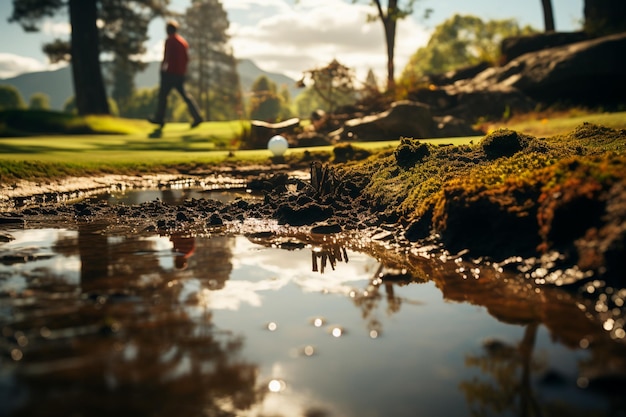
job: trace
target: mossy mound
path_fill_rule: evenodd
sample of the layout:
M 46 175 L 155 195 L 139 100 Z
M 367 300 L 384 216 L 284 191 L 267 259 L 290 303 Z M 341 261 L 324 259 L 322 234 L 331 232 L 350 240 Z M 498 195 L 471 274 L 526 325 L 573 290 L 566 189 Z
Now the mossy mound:
M 481 146 L 488 158 L 493 159 L 510 156 L 526 148 L 532 140 L 532 137 L 509 129 L 499 129 L 485 137 L 481 142 Z
M 395 149 L 394 154 L 398 166 L 405 168 L 410 168 L 425 158 L 430 154 L 429 146 L 416 140 L 408 138 L 401 138 L 400 145 Z
M 362 177 L 364 182 L 363 196 L 376 208 L 395 211 L 407 227 L 407 239 L 418 240 L 436 232 L 450 252 L 468 249 L 476 256 L 488 255 L 497 260 L 512 256 L 537 256 L 550 251 L 559 251 L 575 266 L 604 273 L 605 277 L 625 281 L 626 265 L 611 259 L 623 259 L 626 254 L 626 131 L 585 124 L 566 135 L 540 139 L 506 130 L 495 132 L 473 146 L 428 147 L 428 152 L 419 153 L 415 144 L 404 140 L 393 154 L 369 160 L 363 163 L 340 168 L 349 178 Z

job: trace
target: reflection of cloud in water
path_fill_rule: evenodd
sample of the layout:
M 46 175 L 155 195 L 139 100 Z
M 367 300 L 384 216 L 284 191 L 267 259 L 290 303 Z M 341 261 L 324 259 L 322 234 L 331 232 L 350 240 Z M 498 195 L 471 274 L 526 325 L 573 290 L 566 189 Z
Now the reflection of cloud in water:
M 238 310 L 242 303 L 257 307 L 262 305 L 260 291 L 278 290 L 285 286 L 289 281 L 288 279 L 270 279 L 259 281 L 228 281 L 224 287 L 217 291 L 213 291 L 203 288 L 203 284 L 200 280 L 193 279 L 183 283 L 183 289 L 180 296 L 181 302 L 194 302 L 195 307 L 219 310 Z
M 244 238 L 237 238 L 234 246 L 232 260 L 233 270 L 229 279 L 223 288 L 217 291 L 211 291 L 205 288 L 202 281 L 195 279 L 184 282 L 180 297 L 181 301 L 206 309 L 238 310 L 243 303 L 257 308 L 262 306 L 262 291 L 278 291 L 290 283 L 295 283 L 304 292 L 328 293 L 349 295 L 357 283 L 365 283 L 371 278 L 378 265 L 376 260 L 362 253 L 350 252 L 350 262 L 337 264 L 334 270 L 328 269 L 323 275 L 311 270 L 311 248 L 290 251 L 264 247 L 251 242 Z
M 27 247 L 30 245 L 35 246 L 39 249 L 42 248 L 51 247 L 61 236 L 68 235 L 76 235 L 76 233 L 57 229 L 36 229 L 32 230 L 12 231 L 11 234 L 13 240 L 3 246 L 8 248 L 13 247 L 18 247 L 22 248 Z
M 54 245 L 63 238 L 70 239 L 77 237 L 76 232 L 59 229 L 30 229 L 26 230 L 12 230 L 8 233 L 13 239 L 2 244 L 0 251 L 0 257 L 5 255 L 28 258 L 28 261 L 20 262 L 10 262 L 6 264 L 0 263 L 0 276 L 4 277 L 0 284 L 0 292 L 21 292 L 27 288 L 35 277 L 48 280 L 53 279 L 69 285 L 77 285 L 80 281 L 80 272 L 81 262 L 79 257 L 58 252 Z

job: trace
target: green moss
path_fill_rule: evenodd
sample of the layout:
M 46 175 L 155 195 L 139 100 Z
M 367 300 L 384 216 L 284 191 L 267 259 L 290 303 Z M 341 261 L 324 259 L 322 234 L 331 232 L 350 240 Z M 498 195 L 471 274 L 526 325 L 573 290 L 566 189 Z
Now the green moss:
M 485 137 L 481 142 L 482 149 L 489 158 L 494 159 L 507 156 L 511 156 L 527 147 L 532 139 L 532 137 L 507 129 L 499 129 Z
M 428 218 L 433 230 L 443 235 L 445 243 L 452 249 L 461 249 L 457 245 L 465 245 L 475 234 L 474 245 L 485 250 L 496 245 L 504 253 L 517 253 L 534 250 L 537 245 L 553 238 L 551 211 L 579 200 L 582 195 L 594 200 L 614 184 L 626 180 L 626 131 L 585 124 L 567 134 L 545 139 L 540 139 L 510 131 L 500 131 L 488 136 L 476 146 L 428 146 L 428 152 L 419 152 L 417 142 L 403 141 L 392 155 L 343 168 L 350 175 L 363 177 L 363 193 L 375 206 L 391 208 L 411 222 L 420 222 L 420 230 L 424 229 L 423 218 Z M 547 204 L 548 196 L 559 196 L 556 203 Z M 516 242 L 510 239 L 510 235 L 518 235 Z M 593 205 L 580 204 L 581 210 Z

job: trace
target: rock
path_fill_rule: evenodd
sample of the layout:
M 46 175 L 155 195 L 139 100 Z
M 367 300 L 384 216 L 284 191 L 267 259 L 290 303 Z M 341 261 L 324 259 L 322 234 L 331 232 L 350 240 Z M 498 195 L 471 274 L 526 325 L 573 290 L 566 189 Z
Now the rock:
M 315 225 L 311 228 L 309 232 L 316 234 L 331 234 L 338 233 L 342 232 L 342 228 L 339 224 L 332 222 L 326 222 Z
M 215 213 L 213 213 L 206 222 L 207 226 L 222 226 L 224 223 L 222 218 L 219 214 Z
M 583 32 L 546 32 L 529 35 L 517 36 L 506 38 L 501 42 L 501 55 L 502 59 L 501 64 L 506 64 L 518 57 L 527 53 L 539 51 L 555 47 L 562 46 L 587 40 L 588 36 Z
M 278 123 L 273 123 L 257 120 L 251 120 L 251 138 L 248 144 L 251 149 L 261 149 L 266 147 L 269 139 L 276 135 L 289 135 L 294 134 L 296 130 L 300 125 L 300 119 L 296 118 L 292 118 Z
M 279 220 L 279 224 L 288 224 L 292 226 L 297 226 L 310 225 L 317 222 L 329 219 L 333 214 L 333 210 L 331 207 L 325 206 L 315 203 L 309 203 L 301 206 L 284 203 L 279 206 L 275 213 L 275 217 Z
M 329 138 L 325 135 L 321 134 L 316 131 L 308 131 L 297 135 L 296 140 L 295 146 L 298 147 L 328 146 L 332 144 Z
M 471 78 L 461 78 L 452 83 L 442 82 L 440 86 L 433 86 L 412 92 L 408 97 L 413 101 L 428 105 L 434 117 L 450 116 L 461 121 L 474 122 L 481 118 L 500 119 L 511 113 L 524 113 L 532 111 L 540 104 L 566 103 L 570 105 L 593 106 L 617 106 L 623 103 L 626 91 L 626 33 L 618 34 L 587 40 L 582 33 L 548 35 L 510 40 L 503 47 L 509 57 L 520 54 L 503 66 L 487 68 Z M 439 136 L 432 137 L 453 136 L 441 132 Z M 536 50 L 532 52 L 522 53 L 527 50 Z
M 532 54 L 527 54 L 503 68 L 505 74 L 508 69 L 521 68 L 517 74 L 511 73 L 507 79 L 502 81 L 508 83 L 538 101 L 552 102 L 562 100 L 588 105 L 622 103 L 626 92 L 626 33 L 614 35 L 545 50 Z
M 440 86 L 452 84 L 460 80 L 472 78 L 481 72 L 485 70 L 491 66 L 487 61 L 481 61 L 480 63 L 455 70 L 446 72 L 442 74 L 436 74 L 429 76 L 429 80 L 432 84 Z
M 512 109 L 518 107 L 524 100 L 511 103 L 510 98 L 516 94 L 536 102 L 552 103 L 564 101 L 583 105 L 621 103 L 626 95 L 626 33 L 614 35 L 542 50 L 537 52 L 524 54 L 502 67 L 496 67 L 485 70 L 471 80 L 461 81 L 445 89 L 448 95 L 456 96 L 459 103 L 467 101 L 459 95 L 469 96 L 488 91 L 502 93 L 501 99 L 506 99 Z
M 436 129 L 429 107 L 421 103 L 406 101 L 400 101 L 392 104 L 390 109 L 384 112 L 360 118 L 348 120 L 343 127 L 332 133 L 331 137 L 337 140 L 381 141 L 386 140 L 396 140 L 401 137 L 422 138 L 432 137 Z

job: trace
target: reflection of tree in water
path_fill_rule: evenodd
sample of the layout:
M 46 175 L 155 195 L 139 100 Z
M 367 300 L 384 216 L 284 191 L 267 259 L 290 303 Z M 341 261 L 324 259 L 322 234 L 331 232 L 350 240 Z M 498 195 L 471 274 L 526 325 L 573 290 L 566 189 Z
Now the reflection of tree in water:
M 478 416 L 490 416 L 511 415 L 523 417 L 529 417 L 552 416 L 556 417 L 569 416 L 594 416 L 587 410 L 580 409 L 578 405 L 570 405 L 562 402 L 540 403 L 538 396 L 533 392 L 531 375 L 546 370 L 547 363 L 533 359 L 533 353 L 539 322 L 526 325 L 523 338 L 517 346 L 513 346 L 497 341 L 491 341 L 484 344 L 485 354 L 481 356 L 466 356 L 466 366 L 477 366 L 484 374 L 493 376 L 492 383 L 476 378 L 471 381 L 462 382 L 460 386 L 465 395 L 472 414 Z
M 384 264 L 380 264 L 377 270 L 370 279 L 365 289 L 360 292 L 356 292 L 351 295 L 354 305 L 360 308 L 363 319 L 367 321 L 367 327 L 372 337 L 377 337 L 382 330 L 382 323 L 374 316 L 384 298 L 387 306 L 386 311 L 386 315 L 392 315 L 400 311 L 403 302 L 415 304 L 415 302 L 410 300 L 404 299 L 395 295 L 394 286 L 394 280 L 408 281 L 410 277 L 403 273 L 389 272 L 385 272 Z M 384 296 L 380 288 L 384 288 Z
M 312 259 L 312 271 L 324 274 L 324 273 L 328 264 L 334 271 L 338 261 L 348 263 L 349 261 L 347 252 L 345 248 L 338 244 L 331 244 L 333 245 L 328 245 L 316 247 L 311 251 Z
M 374 338 L 382 329 L 382 325 L 378 319 L 376 319 L 375 314 L 384 298 L 387 304 L 386 313 L 390 315 L 397 313 L 400 309 L 403 301 L 411 302 L 396 296 L 394 290 L 394 282 L 406 282 L 412 279 L 405 271 L 388 271 L 381 262 L 378 268 L 369 280 L 367 286 L 361 291 L 353 291 L 350 295 L 354 303 L 361 311 L 362 317 L 367 323 L 367 327 Z M 328 264 L 334 271 L 338 262 L 349 262 L 348 254 L 346 248 L 340 243 L 334 242 L 315 246 L 312 250 L 312 271 L 323 273 Z M 381 287 L 384 287 L 384 295 L 382 294 Z
M 195 320 L 188 316 L 184 306 L 179 303 L 180 286 L 171 279 L 176 272 L 159 270 L 158 255 L 151 247 L 153 242 L 134 236 L 115 238 L 107 237 L 104 226 L 87 225 L 79 230 L 78 244 L 81 258 L 81 293 L 71 288 L 38 301 L 38 306 L 14 305 L 15 317 L 21 318 L 3 327 L 6 337 L 10 332 L 19 344 L 21 359 L 15 363 L 12 386 L 14 415 L 106 415 L 153 416 L 189 415 L 237 415 L 237 410 L 245 410 L 261 400 L 263 394 L 256 389 L 257 366 L 237 358 L 244 342 L 239 338 L 214 331 L 210 312 Z M 203 257 L 218 271 L 218 281 L 223 282 L 230 259 Z M 199 255 L 212 249 L 208 246 L 199 247 L 194 255 L 201 265 L 204 260 Z M 69 251 L 68 241 L 62 244 L 65 252 Z M 2 405 L 0 411 L 7 410 L 8 405 Z M 18 342 L 26 336 L 28 343 Z
M 202 239 L 197 242 L 195 253 L 189 260 L 191 268 L 193 268 L 195 277 L 203 282 L 203 287 L 212 290 L 220 289 L 224 288 L 226 282 L 230 277 L 233 268 L 232 263 L 232 254 L 235 238 L 231 236 L 215 236 L 208 239 Z

